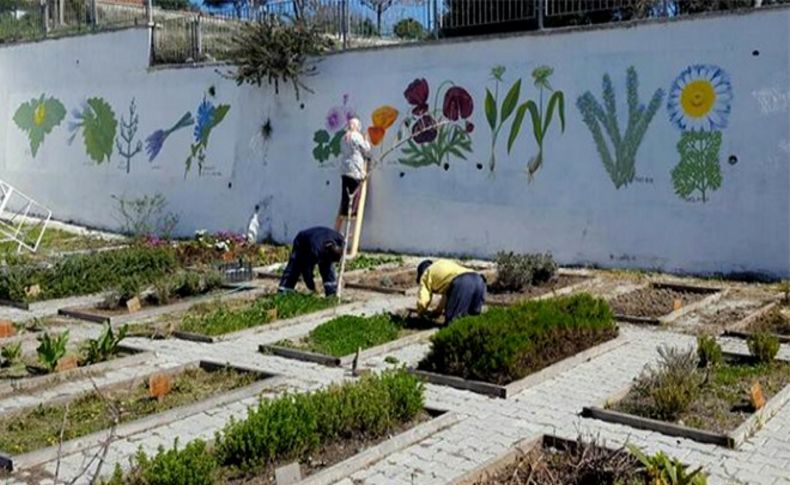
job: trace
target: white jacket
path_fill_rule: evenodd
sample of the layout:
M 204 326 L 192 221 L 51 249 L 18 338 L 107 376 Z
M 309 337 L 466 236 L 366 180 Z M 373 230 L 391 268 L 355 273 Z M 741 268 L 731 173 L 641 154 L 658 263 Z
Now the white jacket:
M 359 180 L 365 178 L 365 157 L 369 152 L 371 148 L 370 144 L 360 132 L 351 132 L 350 137 L 344 135 L 341 141 L 341 146 L 343 158 L 341 169 L 342 175 L 350 177 Z

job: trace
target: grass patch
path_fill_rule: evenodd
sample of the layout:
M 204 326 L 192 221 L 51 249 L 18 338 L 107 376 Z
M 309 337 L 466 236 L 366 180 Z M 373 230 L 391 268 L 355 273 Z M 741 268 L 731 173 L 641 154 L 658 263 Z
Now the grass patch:
M 45 230 L 36 254 L 29 254 L 24 248 L 22 252 L 34 258 L 43 254 L 54 252 L 85 250 L 95 249 L 115 246 L 127 243 L 125 239 L 106 239 L 94 236 L 79 234 L 51 227 L 49 227 Z M 34 245 L 41 232 L 41 227 L 37 225 L 26 229 L 23 226 L 23 236 L 26 243 Z M 11 241 L 0 242 L 0 253 L 15 253 L 19 245 Z
M 519 379 L 567 357 L 617 336 L 618 332 L 609 307 L 605 301 L 586 294 L 570 296 L 522 303 L 508 308 L 494 308 L 479 316 L 464 317 L 436 333 L 432 338 L 432 347 L 429 353 L 419 364 L 419 369 L 503 385 Z
M 105 395 L 120 411 L 120 424 L 191 403 L 250 384 L 258 377 L 254 374 L 229 370 L 208 371 L 201 369 L 188 369 L 173 378 L 171 392 L 160 401 L 149 397 L 147 383 L 139 384 L 132 388 L 109 392 Z M 0 450 L 13 454 L 19 454 L 58 444 L 58 437 L 64 421 L 65 405 L 41 406 L 22 415 L 0 419 Z M 74 439 L 112 426 L 112 417 L 102 397 L 95 392 L 70 403 L 64 431 L 64 440 Z
M 377 255 L 359 254 L 358 256 L 346 262 L 346 271 L 354 271 L 375 268 L 387 264 L 393 264 L 402 265 L 404 261 L 402 256 L 396 255 Z
M 155 248 L 133 247 L 116 250 L 69 256 L 58 261 L 53 266 L 33 265 L 9 267 L 0 274 L 0 298 L 21 302 L 81 295 L 98 292 L 120 284 L 124 280 L 135 278 L 141 283 L 149 283 L 177 268 L 177 262 L 172 251 L 167 248 Z M 41 292 L 36 296 L 28 295 L 27 289 L 37 284 Z
M 139 453 L 126 476 L 118 469 L 110 484 L 164 483 L 150 478 L 169 477 L 167 483 L 248 483 L 267 483 L 276 466 L 295 460 L 306 461 L 320 451 L 338 444 L 358 443 L 359 438 L 385 437 L 405 424 L 417 418 L 424 408 L 424 386 L 420 381 L 402 370 L 366 376 L 356 381 L 333 385 L 314 393 L 290 395 L 270 400 L 263 400 L 241 420 L 231 420 L 221 432 L 217 433 L 213 448 L 209 448 L 200 440 L 193 441 L 182 448 L 175 446 L 169 450 L 162 448 L 152 458 Z M 195 464 L 201 464 L 202 473 L 198 480 L 194 475 Z M 353 453 L 357 450 L 352 446 L 344 446 Z
M 724 362 L 704 368 L 697 367 L 697 361 L 691 358 L 693 351 L 687 352 L 662 348 L 661 361 L 656 369 L 648 368 L 638 379 L 631 391 L 621 400 L 609 407 L 615 410 L 643 417 L 662 420 L 719 433 L 727 433 L 735 429 L 754 412 L 749 400 L 750 389 L 755 382 L 759 382 L 765 398 L 769 399 L 790 383 L 790 363 L 781 361 L 762 363 L 755 361 Z
M 337 298 L 324 298 L 311 294 L 294 293 L 267 295 L 257 299 L 250 305 L 232 307 L 225 303 L 215 303 L 208 307 L 203 305 L 202 309 L 211 308 L 208 312 L 200 313 L 201 309 L 186 315 L 177 326 L 177 330 L 211 336 L 216 336 L 266 324 L 278 319 L 286 319 L 321 310 L 334 306 L 337 302 Z
M 420 329 L 425 329 L 431 326 L 430 322 L 422 319 L 409 318 L 391 314 L 379 314 L 365 317 L 346 315 L 335 318 L 318 326 L 305 338 L 297 342 L 286 341 L 286 346 L 337 357 L 341 357 L 352 354 L 359 348 L 366 349 L 389 342 Z

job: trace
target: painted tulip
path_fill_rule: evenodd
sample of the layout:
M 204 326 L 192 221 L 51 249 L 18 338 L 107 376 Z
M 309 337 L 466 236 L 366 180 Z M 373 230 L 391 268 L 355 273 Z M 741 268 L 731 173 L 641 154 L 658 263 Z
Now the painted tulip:
M 437 136 L 436 122 L 429 114 L 425 114 L 413 125 L 412 130 L 413 139 L 416 143 L 421 144 L 433 142 Z
M 377 126 L 372 126 L 368 128 L 368 134 L 371 142 L 373 146 L 378 146 L 384 138 L 386 131 L 384 128 Z
M 413 80 L 404 92 L 404 96 L 409 103 L 414 106 L 412 112 L 416 115 L 424 114 L 428 108 L 429 87 L 427 81 L 423 78 Z
M 455 86 L 447 90 L 444 98 L 443 113 L 445 117 L 456 122 L 459 118 L 465 119 L 472 115 L 474 104 L 472 98 L 468 92 L 463 88 Z
M 373 111 L 372 118 L 373 126 L 381 128 L 385 130 L 392 126 L 395 122 L 399 114 L 398 110 L 388 105 L 384 105 Z

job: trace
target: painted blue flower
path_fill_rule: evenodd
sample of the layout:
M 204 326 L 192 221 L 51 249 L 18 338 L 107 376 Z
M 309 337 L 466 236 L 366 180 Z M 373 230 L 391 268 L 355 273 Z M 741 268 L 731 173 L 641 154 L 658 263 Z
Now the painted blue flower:
M 199 105 L 197 113 L 197 123 L 194 130 L 194 137 L 196 142 L 200 143 L 207 138 L 209 131 L 213 128 L 214 120 L 215 106 L 204 97 L 203 102 Z
M 733 97 L 733 91 L 729 75 L 718 66 L 697 64 L 690 66 L 683 70 L 673 83 L 669 95 L 667 107 L 671 121 L 682 131 L 719 131 L 726 128 L 731 110 L 731 104 Z

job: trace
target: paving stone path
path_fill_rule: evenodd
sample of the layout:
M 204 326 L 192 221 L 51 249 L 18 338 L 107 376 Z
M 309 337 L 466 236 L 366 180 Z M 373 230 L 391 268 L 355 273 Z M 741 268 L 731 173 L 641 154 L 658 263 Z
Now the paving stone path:
M 601 405 L 607 398 L 628 386 L 647 364 L 656 361 L 658 345 L 692 346 L 695 339 L 679 330 L 622 325 L 621 330 L 629 342 L 505 400 L 435 385 L 426 385 L 428 407 L 456 412 L 462 418 L 456 424 L 388 456 L 339 482 L 344 485 L 367 484 L 447 484 L 524 439 L 549 434 L 569 439 L 595 436 L 608 445 L 617 446 L 630 442 L 651 453 L 661 450 L 691 465 L 703 465 L 711 475 L 710 483 L 790 484 L 790 402 L 786 405 L 740 448 L 734 450 L 580 417 L 583 406 Z M 156 353 L 155 360 L 96 378 L 97 385 L 119 382 L 135 374 L 204 359 L 244 366 L 278 375 L 277 385 L 266 391 L 263 397 L 271 397 L 287 391 L 310 391 L 351 377 L 349 369 L 327 367 L 258 353 L 258 345 L 305 334 L 330 317 L 317 318 L 306 316 L 293 325 L 269 329 L 264 326 L 244 332 L 232 340 L 211 344 L 190 342 L 176 339 L 160 340 L 129 338 L 125 343 Z M 151 454 L 160 446 L 170 447 L 176 437 L 182 444 L 196 438 L 211 439 L 231 417 L 242 418 L 258 398 L 253 396 L 190 415 L 184 415 L 151 429 L 118 436 L 109 448 L 102 470 L 108 474 L 117 463 L 128 467 L 128 458 L 140 448 Z M 377 371 L 395 365 L 414 365 L 429 351 L 428 343 L 417 343 L 362 361 L 361 366 Z M 38 394 L 0 399 L 0 414 L 45 401 L 52 396 L 85 391 L 87 383 L 63 384 Z M 59 478 L 67 480 L 81 474 L 85 468 L 94 469 L 98 460 L 90 461 L 100 448 L 94 446 L 75 453 L 66 453 L 60 461 Z M 50 461 L 40 466 L 20 470 L 4 484 L 51 483 L 58 463 Z M 357 306 L 353 313 L 372 313 L 403 308 L 413 303 L 413 297 L 398 297 L 378 295 Z M 601 282 L 593 291 L 600 294 L 618 294 L 629 286 Z M 738 339 L 720 338 L 725 350 L 746 353 L 746 346 Z M 81 335 L 99 334 L 100 326 L 82 326 Z M 790 346 L 783 344 L 779 357 L 790 360 Z

